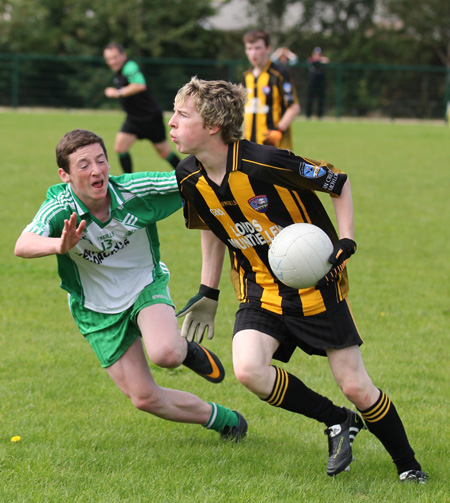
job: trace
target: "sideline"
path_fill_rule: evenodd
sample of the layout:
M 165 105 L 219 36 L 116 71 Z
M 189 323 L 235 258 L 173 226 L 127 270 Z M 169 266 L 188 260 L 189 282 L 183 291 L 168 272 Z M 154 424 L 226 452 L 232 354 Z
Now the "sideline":
M 337 118 L 333 116 L 326 116 L 321 119 L 314 118 L 308 119 L 305 116 L 301 115 L 295 119 L 296 122 L 313 123 L 318 122 L 349 123 L 353 122 L 358 123 L 380 123 L 391 124 L 414 125 L 423 125 L 446 126 L 448 125 L 445 118 L 439 119 L 425 119 L 403 118 L 373 117 L 368 116 L 360 117 L 352 117 L 352 116 Z M 122 115 L 125 113 L 120 109 L 115 110 L 89 109 L 56 108 L 36 107 L 20 107 L 16 108 L 8 107 L 0 107 L 0 113 L 35 114 L 64 114 L 87 115 Z M 172 113 L 171 111 L 163 111 L 165 117 L 170 117 Z

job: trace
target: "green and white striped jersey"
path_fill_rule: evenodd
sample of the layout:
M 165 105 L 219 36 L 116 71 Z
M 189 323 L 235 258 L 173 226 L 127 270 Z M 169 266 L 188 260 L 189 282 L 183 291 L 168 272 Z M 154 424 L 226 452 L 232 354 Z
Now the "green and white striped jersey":
M 64 221 L 75 211 L 78 215 L 78 225 L 83 218 L 87 223 L 81 241 L 65 255 L 57 255 L 58 271 L 61 281 L 61 287 L 66 290 L 86 308 L 103 313 L 120 313 L 132 305 L 144 287 L 153 282 L 155 276 L 163 271 L 167 272 L 167 268 L 160 258 L 160 246 L 156 222 L 169 216 L 182 206 L 174 171 L 170 172 L 142 172 L 109 177 L 109 193 L 111 197 L 110 219 L 106 222 L 102 222 L 95 218 L 75 194 L 69 184 L 60 184 L 50 187 L 47 193 L 47 198 L 30 224 L 23 230 L 47 237 L 60 237 L 64 226 Z

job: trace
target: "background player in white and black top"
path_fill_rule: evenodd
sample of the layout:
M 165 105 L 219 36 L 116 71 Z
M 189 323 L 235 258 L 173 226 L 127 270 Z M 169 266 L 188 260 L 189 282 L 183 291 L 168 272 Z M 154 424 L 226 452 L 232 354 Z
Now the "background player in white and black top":
M 133 171 L 132 161 L 129 150 L 133 143 L 138 139 L 148 139 L 152 143 L 160 157 L 166 160 L 175 168 L 179 162 L 179 158 L 171 149 L 166 139 L 166 134 L 161 109 L 153 96 L 144 76 L 136 62 L 128 59 L 124 49 L 120 44 L 110 43 L 104 50 L 104 58 L 109 67 L 115 72 L 114 87 L 107 87 L 104 94 L 110 98 L 118 98 L 123 109 L 127 114 L 126 119 L 116 137 L 114 148 L 118 154 L 123 171 L 128 173 Z

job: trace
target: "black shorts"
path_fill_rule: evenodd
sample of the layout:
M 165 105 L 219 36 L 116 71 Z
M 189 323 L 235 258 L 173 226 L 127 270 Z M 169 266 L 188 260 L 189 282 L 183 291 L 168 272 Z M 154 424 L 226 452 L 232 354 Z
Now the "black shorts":
M 151 116 L 143 118 L 139 118 L 127 116 L 126 119 L 121 128 L 121 132 L 135 135 L 139 139 L 147 139 L 154 143 L 159 143 L 166 140 L 166 133 L 162 114 L 156 114 Z
M 233 335 L 242 330 L 249 329 L 257 330 L 277 339 L 281 344 L 275 353 L 273 358 L 283 362 L 288 362 L 297 346 L 309 355 L 326 356 L 326 348 L 341 349 L 363 343 L 353 318 L 348 302 L 344 300 L 338 304 L 332 311 L 326 311 L 314 316 L 279 315 L 250 304 L 241 304 L 236 316 Z

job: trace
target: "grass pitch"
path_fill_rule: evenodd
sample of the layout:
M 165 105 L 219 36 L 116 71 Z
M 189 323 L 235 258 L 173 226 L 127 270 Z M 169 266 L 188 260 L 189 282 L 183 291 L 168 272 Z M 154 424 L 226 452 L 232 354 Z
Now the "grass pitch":
M 380 443 L 366 431 L 357 436 L 351 470 L 333 479 L 326 476 L 327 444 L 323 425 L 262 403 L 242 387 L 233 376 L 231 361 L 231 333 L 237 304 L 225 269 L 215 337 L 207 346 L 221 356 L 228 375 L 222 384 L 211 385 L 183 367 L 171 371 L 151 366 L 156 379 L 161 386 L 183 389 L 242 411 L 249 421 L 249 435 L 243 443 L 234 445 L 221 442 L 217 434 L 195 426 L 166 422 L 134 409 L 101 369 L 91 349 L 78 332 L 68 312 L 65 293 L 59 289 L 54 257 L 30 260 L 14 258 L 13 249 L 17 237 L 36 212 L 50 184 L 59 183 L 53 149 L 63 133 L 77 127 L 92 129 L 103 137 L 110 152 L 112 174 L 121 174 L 113 149 L 114 137 L 123 115 L 119 114 L 1 112 L 0 117 L 0 138 L 3 181 L 0 187 L 1 254 L 0 409 L 0 501 L 15 503 L 58 502 L 96 503 L 181 502 L 185 503 L 342 502 L 449 502 L 449 373 L 450 281 L 448 216 L 450 129 L 446 126 L 386 124 L 355 122 L 295 122 L 295 152 L 314 159 L 326 159 L 348 173 L 353 186 L 357 253 L 349 262 L 352 308 L 365 344 L 362 348 L 365 363 L 376 384 L 392 397 L 403 419 L 413 447 L 431 481 L 425 486 L 399 484 L 395 469 Z M 180 211 L 159 225 L 163 259 L 172 270 L 171 293 L 179 308 L 197 291 L 200 265 L 199 233 L 185 230 Z M 332 378 L 326 360 L 297 352 L 286 367 L 318 391 L 342 405 L 347 404 Z M 139 142 L 131 149 L 137 170 L 168 169 L 147 142 Z M 20 435 L 21 442 L 10 442 L 14 435 Z

